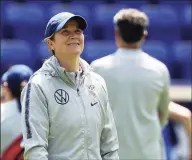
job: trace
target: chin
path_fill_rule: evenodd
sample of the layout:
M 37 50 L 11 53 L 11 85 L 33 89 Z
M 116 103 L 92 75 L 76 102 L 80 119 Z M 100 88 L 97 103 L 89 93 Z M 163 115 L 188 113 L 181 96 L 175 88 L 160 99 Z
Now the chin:
M 70 51 L 70 55 L 76 55 L 74 56 L 81 55 L 82 51 L 80 50 L 73 50 L 75 51 Z

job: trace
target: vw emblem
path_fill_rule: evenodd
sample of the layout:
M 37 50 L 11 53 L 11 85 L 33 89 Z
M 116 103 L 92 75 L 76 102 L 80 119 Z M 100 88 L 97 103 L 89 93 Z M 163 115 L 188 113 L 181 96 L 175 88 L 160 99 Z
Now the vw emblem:
M 54 96 L 55 99 L 58 104 L 62 104 L 63 105 L 67 103 L 68 103 L 69 99 L 69 95 L 68 94 L 65 90 L 61 89 L 59 89 L 55 91 Z

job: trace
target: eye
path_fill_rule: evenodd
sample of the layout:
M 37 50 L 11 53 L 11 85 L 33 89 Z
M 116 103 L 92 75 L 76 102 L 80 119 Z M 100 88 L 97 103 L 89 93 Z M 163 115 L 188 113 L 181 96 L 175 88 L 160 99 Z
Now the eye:
M 66 35 L 70 34 L 69 33 L 69 31 L 67 30 L 63 30 L 62 29 L 61 34 Z
M 78 29 L 74 32 L 77 34 L 81 34 L 83 31 L 80 29 Z

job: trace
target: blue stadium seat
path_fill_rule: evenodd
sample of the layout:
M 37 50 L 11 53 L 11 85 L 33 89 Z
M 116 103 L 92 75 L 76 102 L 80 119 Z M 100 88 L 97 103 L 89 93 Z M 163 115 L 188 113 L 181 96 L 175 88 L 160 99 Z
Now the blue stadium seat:
M 14 2 L 8 5 L 7 6 L 5 11 L 4 20 L 5 22 L 13 27 L 15 36 L 16 40 L 17 39 L 25 40 L 34 43 L 36 43 L 37 40 L 42 40 L 43 38 L 45 27 L 45 23 L 44 14 L 41 7 L 37 6 L 39 5 L 24 3 L 14 3 Z
M 188 6 L 183 7 L 183 15 L 184 23 L 188 25 L 192 26 L 192 5 L 188 5 Z
M 144 51 L 153 57 L 159 60 L 165 64 L 168 68 L 171 76 L 173 75 L 173 66 L 170 64 L 172 64 L 172 60 L 169 58 L 167 45 L 164 42 L 160 41 L 150 40 L 152 41 L 146 41 L 143 45 L 143 47 L 142 47 Z
M 95 8 L 95 17 L 96 22 L 103 23 L 107 24 L 112 22 L 113 21 L 113 17 L 116 13 L 117 12 L 121 9 L 127 6 L 124 4 L 99 4 L 101 5 L 97 5 Z
M 50 51 L 49 53 L 48 47 L 46 43 L 41 42 L 38 46 L 38 59 L 42 62 L 46 59 L 50 57 L 51 55 Z
M 8 4 L 9 6 L 10 2 L 8 1 L 1 1 L 1 10 L 2 20 L 4 20 L 4 17 L 5 11 L 7 7 Z
M 1 40 L 1 73 L 3 73 L 11 66 L 17 64 L 25 64 L 34 69 L 34 66 L 35 60 L 32 56 L 31 46 L 25 41 L 19 40 Z
M 192 42 L 190 41 L 183 41 L 179 42 L 175 42 L 172 47 L 173 53 L 173 57 L 174 61 L 178 67 L 176 68 L 179 73 L 180 71 L 180 75 L 179 78 L 190 79 L 191 79 L 191 71 L 192 67 L 191 69 L 192 57 Z
M 36 61 L 34 62 L 36 62 L 35 65 L 35 69 L 38 69 L 42 66 L 43 62 L 51 56 L 51 53 L 49 51 L 46 43 L 42 41 L 41 41 L 40 42 L 39 41 L 35 47 L 34 49 L 33 47 L 33 51 L 35 54 Z
M 142 5 L 144 5 L 148 4 L 148 1 L 144 0 L 137 0 L 139 1 L 131 0 L 127 1 L 123 0 L 118 0 L 117 3 L 124 4 L 128 7 L 125 8 L 135 8 L 139 9 Z
M 96 6 L 95 7 L 93 11 L 94 13 L 94 19 L 93 23 L 94 27 L 92 33 L 94 39 L 103 39 L 112 40 L 114 36 L 114 32 L 113 17 L 120 9 L 125 8 L 126 8 L 126 4 L 100 4 Z
M 178 21 L 176 12 L 172 6 L 166 5 L 143 5 L 142 7 L 141 5 L 141 10 L 145 12 L 149 17 L 150 23 L 151 21 L 151 26 L 158 27 L 171 27 L 178 24 Z
M 116 46 L 114 42 L 115 41 L 88 41 L 85 46 L 85 49 L 83 55 L 82 53 L 82 58 L 84 59 L 89 63 L 90 63 L 95 60 L 102 57 L 106 56 L 115 52 L 116 50 Z
M 186 6 L 191 5 L 191 4 L 190 0 L 158 0 L 160 1 L 160 5 L 169 5 L 175 8 L 179 14 L 181 11 L 182 11 L 184 6 Z
M 161 61 L 165 63 L 168 63 L 168 57 L 167 48 L 165 44 L 163 42 L 159 41 L 146 41 L 143 46 L 143 50 L 150 55 L 155 58 L 156 58 Z
M 62 12 L 71 12 L 75 14 L 78 14 L 86 18 L 87 19 L 89 19 L 89 13 L 87 7 L 83 5 L 79 4 L 65 4 L 65 5 L 61 3 L 60 4 L 56 4 L 51 7 L 50 10 L 50 17 L 51 17 L 56 14 Z
M 184 5 L 182 12 L 181 10 L 181 14 L 179 14 L 180 16 L 181 25 L 182 33 L 182 39 L 185 40 L 192 40 L 192 5 L 186 5 L 185 7 Z
M 174 10 L 174 7 L 167 5 L 143 5 L 141 8 L 141 10 L 147 14 L 149 18 L 149 23 L 150 23 L 148 28 L 149 34 L 148 38 L 150 39 L 148 40 L 162 40 L 166 42 L 169 42 L 175 40 L 180 40 L 180 31 L 179 22 L 176 10 Z
M 43 1 L 44 0 L 39 1 L 41 0 L 37 1 L 31 0 L 27 0 L 27 2 L 26 3 L 34 5 L 34 4 L 39 6 L 43 8 L 45 10 L 43 11 L 47 13 L 47 11 L 50 7 L 50 6 L 54 5 L 58 3 L 60 4 L 60 0 L 51 0 L 47 1 L 49 0 Z
M 73 1 L 69 4 L 73 4 L 71 5 L 76 4 L 74 5 L 79 4 L 84 5 L 90 9 L 92 10 L 92 7 L 93 9 L 95 5 L 101 4 L 105 3 L 104 0 L 91 1 L 91 0 L 90 1 L 86 0 L 76 0 L 74 1 Z
M 1 4 L 1 16 L 2 14 L 1 19 L 1 23 L 2 21 L 1 25 L 2 29 L 1 27 L 2 30 L 0 34 L 0 39 L 4 39 L 6 38 L 10 39 L 14 38 L 14 36 L 13 27 L 12 27 L 8 24 L 7 24 L 5 20 L 5 16 L 3 15 L 5 15 L 7 6 L 12 2 L 9 1 L 2 1 Z

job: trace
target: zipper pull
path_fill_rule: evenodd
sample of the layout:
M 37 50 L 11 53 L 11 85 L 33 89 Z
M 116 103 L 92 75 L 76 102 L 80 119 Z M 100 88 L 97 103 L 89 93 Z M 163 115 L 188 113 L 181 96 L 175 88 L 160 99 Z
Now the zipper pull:
M 77 88 L 77 94 L 80 95 L 79 88 Z

